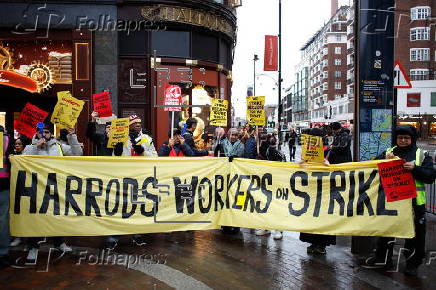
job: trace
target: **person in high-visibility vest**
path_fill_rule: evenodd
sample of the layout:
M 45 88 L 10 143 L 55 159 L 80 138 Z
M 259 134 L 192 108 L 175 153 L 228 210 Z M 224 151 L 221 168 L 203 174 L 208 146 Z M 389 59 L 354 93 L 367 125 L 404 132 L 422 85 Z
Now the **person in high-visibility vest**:
M 415 237 L 411 239 L 406 239 L 404 247 L 405 249 L 404 254 L 406 258 L 406 266 L 405 275 L 417 276 L 417 268 L 421 265 L 426 254 L 425 249 L 426 224 L 425 209 L 426 197 L 425 184 L 430 184 L 434 182 L 436 178 L 436 171 L 433 166 L 433 161 L 430 155 L 423 150 L 417 147 L 416 142 L 418 134 L 416 129 L 410 125 L 400 125 L 395 129 L 394 136 L 396 145 L 380 155 L 376 159 L 391 159 L 397 157 L 401 158 L 405 160 L 404 168 L 411 171 L 412 175 L 415 180 L 417 191 L 417 197 L 412 200 L 414 214 L 415 228 Z M 369 268 L 388 268 L 393 266 L 392 259 L 395 242 L 394 238 L 381 237 L 378 240 L 376 252 L 375 256 L 367 258 L 364 267 Z

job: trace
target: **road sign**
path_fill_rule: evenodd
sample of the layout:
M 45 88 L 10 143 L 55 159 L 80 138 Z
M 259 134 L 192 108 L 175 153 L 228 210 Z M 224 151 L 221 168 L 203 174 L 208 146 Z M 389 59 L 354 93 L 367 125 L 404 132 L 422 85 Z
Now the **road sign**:
M 399 60 L 395 61 L 394 72 L 394 88 L 412 88 L 412 84 L 411 84 L 409 76 L 406 73 L 404 68 L 401 64 Z

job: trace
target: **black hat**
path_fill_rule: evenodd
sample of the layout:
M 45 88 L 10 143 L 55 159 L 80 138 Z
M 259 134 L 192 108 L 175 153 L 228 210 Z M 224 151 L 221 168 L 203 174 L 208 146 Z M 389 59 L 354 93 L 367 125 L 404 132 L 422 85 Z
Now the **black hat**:
M 313 136 L 317 136 L 321 137 L 325 136 L 325 132 L 321 129 L 317 128 L 312 128 L 311 130 L 310 128 L 309 135 Z
M 199 122 L 194 118 L 189 118 L 186 122 L 187 128 L 189 128 L 187 129 L 192 128 L 193 124 L 197 124 Z
M 333 130 L 339 130 L 343 127 L 342 126 L 339 122 L 334 122 L 330 124 L 330 128 Z
M 411 125 L 401 125 L 397 126 L 394 133 L 394 137 L 397 138 L 398 135 L 407 135 L 411 136 L 412 140 L 412 143 L 415 143 L 417 139 L 418 135 L 417 131 L 415 127 Z

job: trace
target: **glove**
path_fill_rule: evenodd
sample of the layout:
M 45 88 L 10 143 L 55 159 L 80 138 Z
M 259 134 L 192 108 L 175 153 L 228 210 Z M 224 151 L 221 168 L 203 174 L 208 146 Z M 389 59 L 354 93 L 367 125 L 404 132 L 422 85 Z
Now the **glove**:
M 114 155 L 117 156 L 121 156 L 123 151 L 124 144 L 121 142 L 119 142 L 115 145 L 114 150 Z
M 144 152 L 144 148 L 140 145 L 133 145 L 133 144 L 132 142 L 132 146 L 134 150 L 137 154 L 142 154 Z

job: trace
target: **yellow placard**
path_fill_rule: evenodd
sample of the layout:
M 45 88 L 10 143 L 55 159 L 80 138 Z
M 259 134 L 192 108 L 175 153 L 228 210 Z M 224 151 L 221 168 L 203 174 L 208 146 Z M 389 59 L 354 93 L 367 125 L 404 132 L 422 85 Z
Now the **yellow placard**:
M 129 118 L 118 118 L 120 119 L 116 119 L 112 120 L 111 124 L 111 128 L 109 136 L 107 148 L 114 148 L 117 143 L 124 143 L 128 140 L 129 136 Z
M 227 126 L 227 120 L 228 104 L 228 100 L 224 100 L 212 98 L 212 104 L 210 112 L 210 124 L 214 126 L 228 127 Z
M 10 211 L 11 231 L 12 236 L 91 236 L 215 229 L 224 226 L 280 230 L 335 235 L 364 236 L 382 236 L 404 238 L 412 238 L 414 234 L 412 203 L 411 199 L 388 203 L 380 184 L 377 164 L 384 161 L 371 161 L 327 166 L 314 163 L 291 163 L 244 159 L 235 159 L 207 157 L 202 158 L 100 157 L 12 156 Z
M 51 122 L 56 125 L 61 129 L 65 129 L 74 128 L 77 122 L 77 118 L 78 118 L 83 108 L 85 102 L 81 100 L 72 97 L 71 92 L 67 91 L 61 91 L 57 93 L 58 101 L 53 111 L 51 118 Z
M 1 165 L 0 163 L 0 168 L 3 168 L 4 164 L 3 158 L 4 156 L 3 147 L 4 137 L 4 133 L 2 132 L 0 132 L 0 161 Z
M 247 120 L 249 125 L 252 125 L 263 126 L 266 124 L 265 111 L 265 97 L 263 96 L 251 96 L 247 97 Z
M 318 136 L 313 136 L 305 134 L 301 134 L 302 144 L 302 155 L 301 159 L 308 162 L 317 162 L 321 163 L 324 161 L 324 157 L 323 142 L 322 137 Z

